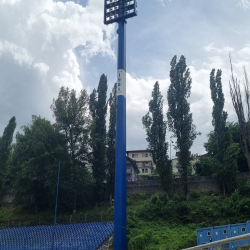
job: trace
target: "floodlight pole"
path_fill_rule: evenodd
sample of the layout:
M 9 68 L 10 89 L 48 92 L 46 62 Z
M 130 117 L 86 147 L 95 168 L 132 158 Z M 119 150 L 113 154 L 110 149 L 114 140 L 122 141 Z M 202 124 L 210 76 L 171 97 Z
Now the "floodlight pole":
M 53 250 L 54 246 L 55 230 L 56 226 L 56 222 L 57 208 L 58 196 L 59 186 L 59 182 L 60 178 L 59 180 L 60 174 L 60 166 L 61 162 L 59 161 L 58 176 L 57 186 L 56 201 L 55 210 L 54 223 L 53 232 L 52 241 L 52 245 L 51 249 Z
M 114 219 L 114 250 L 127 250 L 127 225 L 126 202 L 126 21 L 125 19 L 118 22 L 118 28 L 117 32 L 118 36 L 118 56 L 117 79 L 117 113 L 116 136 L 115 177 L 115 196 Z

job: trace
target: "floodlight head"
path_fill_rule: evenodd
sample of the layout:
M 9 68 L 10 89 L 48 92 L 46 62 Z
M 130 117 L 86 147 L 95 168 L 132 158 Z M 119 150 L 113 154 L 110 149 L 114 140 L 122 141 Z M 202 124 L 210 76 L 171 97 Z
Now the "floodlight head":
M 104 24 L 108 24 L 121 21 L 134 16 L 137 16 L 137 1 L 135 0 L 104 0 Z

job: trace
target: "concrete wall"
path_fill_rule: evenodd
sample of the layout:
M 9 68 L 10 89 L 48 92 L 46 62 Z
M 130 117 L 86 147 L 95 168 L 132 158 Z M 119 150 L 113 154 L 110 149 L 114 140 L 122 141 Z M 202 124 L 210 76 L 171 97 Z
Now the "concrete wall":
M 159 180 L 145 180 L 143 181 L 131 182 L 127 182 L 127 194 L 153 194 L 162 193 L 165 191 L 161 188 Z M 197 176 L 195 177 L 189 177 L 190 190 L 197 189 L 195 190 L 200 190 L 202 192 L 207 192 L 211 190 L 215 192 L 222 193 L 222 186 L 220 182 L 213 178 L 209 176 Z M 11 189 L 6 189 L 8 190 L 5 190 L 0 198 L 0 203 L 4 203 L 4 204 L 13 202 L 13 194 Z M 177 178 L 179 179 L 174 179 L 174 194 L 181 194 L 182 192 L 182 188 L 181 179 Z M 250 179 L 250 172 L 245 172 L 247 173 L 239 173 L 238 176 L 240 178 L 244 177 Z
M 207 192 L 211 190 L 215 192 L 222 193 L 222 184 L 217 180 L 209 176 L 196 176 L 194 177 L 189 177 L 189 182 L 190 190 L 197 189 L 195 190 L 199 190 L 202 192 Z M 160 193 L 164 192 L 160 185 L 160 181 L 158 180 L 146 180 L 144 181 L 140 181 L 132 183 L 127 183 L 127 194 L 131 194 L 146 193 L 151 194 Z M 181 179 L 177 178 L 179 179 L 174 179 L 174 186 L 173 188 L 174 194 L 181 194 L 182 192 L 182 188 Z M 247 173 L 239 173 L 238 176 L 239 178 L 244 177 L 250 179 L 250 172 L 245 172 Z
M 14 198 L 13 194 L 13 190 L 9 188 L 9 189 L 4 190 L 1 196 L 0 197 L 0 205 L 1 203 L 5 204 L 9 204 L 12 203 Z

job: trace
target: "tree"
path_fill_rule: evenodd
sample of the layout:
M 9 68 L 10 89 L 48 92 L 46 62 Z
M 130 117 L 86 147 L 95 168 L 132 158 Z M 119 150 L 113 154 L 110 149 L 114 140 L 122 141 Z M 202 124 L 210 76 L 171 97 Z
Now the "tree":
M 211 96 L 214 106 L 213 104 L 212 118 L 213 116 L 212 124 L 214 127 L 214 138 L 216 146 L 215 149 L 214 156 L 218 161 L 218 167 L 214 169 L 213 174 L 218 178 L 222 180 L 223 186 L 224 196 L 226 187 L 230 193 L 237 185 L 237 158 L 239 151 L 238 144 L 233 142 L 227 126 L 226 127 L 227 114 L 224 110 L 224 95 L 222 90 L 222 86 L 221 79 L 222 71 L 218 69 L 215 77 L 215 69 L 212 69 L 210 76 L 210 82 Z M 232 153 L 234 149 L 234 153 Z
M 5 180 L 8 169 L 8 161 L 10 156 L 11 150 L 11 145 L 13 137 L 13 134 L 15 130 L 16 126 L 16 118 L 13 116 L 9 121 L 8 125 L 5 128 L 2 137 L 0 137 L 0 194 L 5 184 Z
M 245 105 L 243 104 L 241 91 L 240 86 L 237 80 L 238 79 L 234 77 L 232 64 L 231 60 L 231 56 L 230 58 L 231 70 L 231 82 L 229 81 L 230 92 L 232 100 L 233 105 L 238 118 L 239 127 L 240 129 L 240 142 L 241 148 L 245 155 L 248 163 L 248 168 L 250 172 L 250 118 L 250 86 L 247 74 L 245 67 L 243 67 L 244 73 L 245 82 L 244 83 Z
M 117 89 L 116 83 L 115 83 L 111 93 L 110 92 L 109 105 L 110 109 L 109 126 L 107 142 L 108 147 L 107 152 L 107 163 L 108 169 L 107 173 L 108 173 L 107 177 L 108 185 L 109 185 L 110 199 L 111 205 L 112 203 L 112 196 L 114 195 L 115 177 L 115 165 L 116 135 L 116 113 L 117 107 L 116 109 L 117 102 L 116 95 Z
M 192 78 L 191 80 L 189 69 L 187 69 L 186 60 L 184 56 L 181 56 L 179 61 L 177 64 L 177 58 L 178 57 L 174 56 L 171 62 L 170 79 L 170 85 L 167 93 L 168 105 L 168 110 L 167 114 L 168 120 L 168 125 L 171 132 L 173 132 L 173 136 L 177 139 L 176 143 L 176 147 L 179 152 L 178 154 L 179 170 L 181 174 L 181 180 L 182 178 L 184 192 L 187 200 L 189 197 L 188 168 L 191 161 L 191 157 L 189 153 L 190 148 L 192 145 L 194 140 L 198 134 L 196 131 L 196 127 L 193 123 L 192 114 L 190 111 L 190 105 L 186 99 L 190 97 Z
M 233 122 L 229 122 L 228 124 L 227 122 L 227 126 L 233 142 L 236 143 L 237 143 L 240 145 L 241 142 L 240 141 L 241 136 L 240 131 L 240 127 L 238 123 Z M 238 171 L 241 172 L 245 172 L 249 171 L 248 166 L 247 158 L 246 157 L 242 149 L 242 147 L 240 147 L 240 151 L 237 158 Z
M 158 82 L 156 82 L 153 89 L 152 94 L 152 99 L 149 103 L 149 111 L 142 119 L 143 126 L 146 130 L 148 144 L 148 148 L 151 152 L 152 157 L 155 164 L 160 177 L 161 183 L 166 193 L 168 199 L 172 191 L 172 169 L 171 162 L 168 158 L 168 143 L 165 141 L 167 124 L 164 120 L 163 111 L 163 99 L 160 91 Z
M 56 125 L 60 132 L 64 134 L 68 143 L 68 149 L 71 157 L 72 169 L 71 183 L 71 187 L 73 191 L 73 198 L 72 203 L 73 213 L 77 212 L 76 211 L 78 197 L 82 195 L 81 189 L 79 186 L 79 182 L 83 183 L 87 176 L 86 164 L 88 164 L 89 152 L 89 140 L 90 126 L 91 120 L 89 114 L 89 98 L 87 94 L 86 90 L 81 90 L 78 99 L 76 96 L 76 92 L 73 88 L 71 91 L 67 88 L 62 87 L 59 92 L 58 98 L 53 100 L 51 107 L 55 117 L 56 121 Z
M 220 166 L 217 159 L 217 150 L 218 152 L 217 138 L 213 130 L 206 136 L 208 137 L 208 141 L 204 144 L 204 146 L 207 152 L 207 157 L 204 158 L 202 157 L 196 162 L 195 167 L 194 165 L 197 174 L 202 176 L 203 175 L 213 175 L 217 173 L 218 169 Z M 231 122 L 229 124 L 227 121 L 226 126 L 231 137 L 233 142 L 237 144 L 241 143 L 240 142 L 240 138 L 239 125 L 240 124 Z M 246 158 L 243 153 L 241 149 L 240 151 L 237 158 L 237 170 L 240 172 L 244 172 L 248 170 L 248 167 Z M 237 149 L 236 152 L 238 152 Z M 216 166 L 218 167 L 213 167 Z
M 107 137 L 106 128 L 106 124 L 107 104 L 106 100 L 107 96 L 107 78 L 103 73 L 100 78 L 99 84 L 96 92 L 95 88 L 90 96 L 90 103 L 89 101 L 90 111 L 92 116 L 91 137 L 92 156 L 91 160 L 94 180 L 95 180 L 95 184 L 96 202 L 100 201 L 104 186 L 103 186 L 106 176 L 107 165 L 106 152 L 106 135 Z
M 33 205 L 37 214 L 38 209 L 42 209 L 55 204 L 54 203 L 55 199 L 58 169 L 58 162 L 62 161 L 61 177 L 67 175 L 66 167 L 69 162 L 69 156 L 67 150 L 67 142 L 62 134 L 47 120 L 43 118 L 35 116 L 32 116 L 32 120 L 30 124 L 22 127 L 23 134 L 18 132 L 16 136 L 16 141 L 14 148 L 12 166 L 12 171 L 15 175 L 15 181 L 14 185 L 15 193 L 15 203 L 18 204 Z M 65 184 L 60 184 L 62 188 L 64 185 Z

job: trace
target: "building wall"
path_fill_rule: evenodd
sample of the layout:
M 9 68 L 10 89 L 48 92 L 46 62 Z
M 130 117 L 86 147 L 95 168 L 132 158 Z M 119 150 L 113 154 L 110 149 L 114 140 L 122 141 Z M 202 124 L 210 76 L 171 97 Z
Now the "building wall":
M 178 174 L 178 168 L 177 167 L 178 161 L 177 157 L 176 159 L 172 159 L 172 170 L 174 174 Z M 195 159 L 191 161 L 191 164 L 194 165 L 198 160 L 199 159 Z M 195 172 L 193 168 L 192 170 L 192 174 L 196 173 Z
M 139 175 L 148 175 L 152 173 L 152 172 L 155 168 L 155 164 L 154 164 L 151 156 L 150 155 L 149 151 L 145 150 L 135 150 L 133 151 L 127 151 L 127 153 L 128 157 L 129 157 L 137 162 L 137 165 L 140 172 Z
M 129 161 L 127 161 L 126 164 L 126 172 L 127 170 L 126 176 L 127 182 L 136 182 L 137 180 L 137 174 L 136 170 L 137 171 Z

